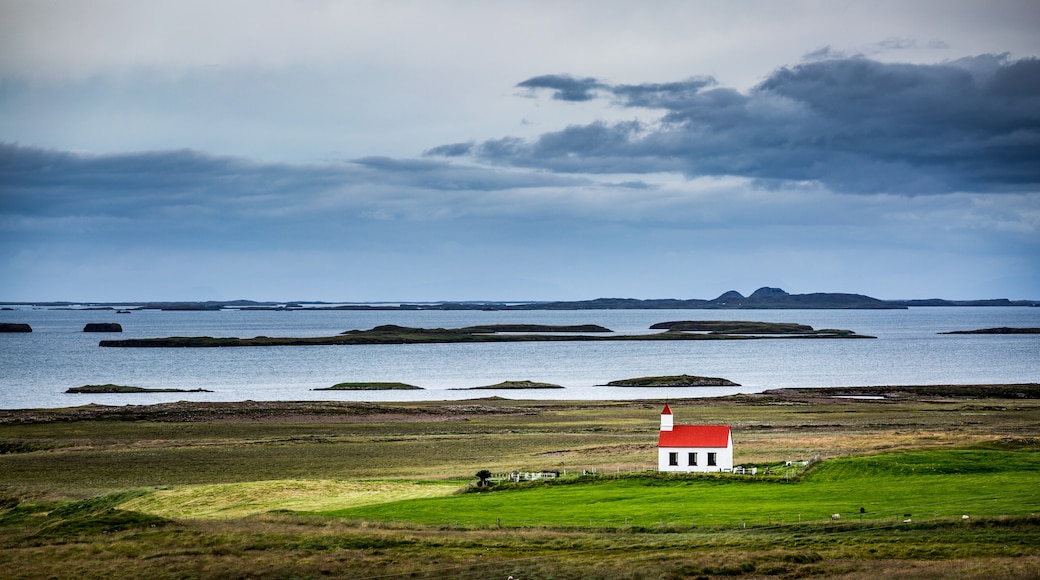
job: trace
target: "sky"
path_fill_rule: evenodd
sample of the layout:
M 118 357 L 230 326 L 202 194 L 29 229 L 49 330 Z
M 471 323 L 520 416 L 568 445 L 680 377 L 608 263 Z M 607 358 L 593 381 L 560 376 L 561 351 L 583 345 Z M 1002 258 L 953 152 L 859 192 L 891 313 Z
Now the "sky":
M 0 301 L 320 300 L 333 302 L 705 298 L 772 285 L 792 293 L 849 292 L 883 298 L 1040 299 L 1040 3 L 1026 1 L 505 1 L 486 0 L 272 1 L 0 0 Z

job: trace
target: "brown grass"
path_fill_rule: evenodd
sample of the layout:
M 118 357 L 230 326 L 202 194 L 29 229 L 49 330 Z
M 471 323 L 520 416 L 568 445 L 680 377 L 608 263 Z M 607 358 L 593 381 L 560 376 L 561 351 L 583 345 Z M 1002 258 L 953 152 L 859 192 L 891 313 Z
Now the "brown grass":
M 1040 535 L 1035 517 L 973 523 L 970 530 L 952 523 L 904 530 L 862 527 L 838 535 L 794 527 L 774 531 L 662 530 L 658 533 L 532 529 L 462 530 L 271 515 L 131 524 L 128 529 L 107 529 L 99 516 L 119 518 L 120 512 L 99 512 L 82 521 L 55 516 L 48 498 L 87 497 L 136 488 L 156 488 L 288 480 L 346 485 L 357 480 L 471 478 L 478 469 L 630 469 L 654 463 L 660 402 L 535 402 L 487 400 L 461 406 L 438 403 L 382 405 L 368 407 L 289 403 L 232 408 L 159 407 L 124 410 L 3 412 L 0 420 L 0 476 L 0 566 L 4 578 L 204 578 L 369 577 L 392 574 L 415 577 L 506 578 L 800 578 L 1040 578 Z M 984 399 L 930 396 L 896 401 L 865 401 L 790 394 L 670 402 L 678 423 L 727 423 L 733 425 L 737 462 L 761 462 L 803 458 L 819 452 L 832 456 L 1040 437 L 1040 398 Z

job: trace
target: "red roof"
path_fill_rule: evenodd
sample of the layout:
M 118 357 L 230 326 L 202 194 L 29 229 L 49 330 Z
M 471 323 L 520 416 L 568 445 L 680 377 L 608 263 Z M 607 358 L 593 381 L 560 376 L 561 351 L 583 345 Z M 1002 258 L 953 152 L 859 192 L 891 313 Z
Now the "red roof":
M 729 446 L 730 432 L 730 427 L 722 425 L 677 425 L 670 431 L 660 431 L 659 440 L 659 447 L 712 447 L 725 448 Z
M 672 413 L 668 404 L 666 404 L 661 414 L 664 415 L 671 415 Z

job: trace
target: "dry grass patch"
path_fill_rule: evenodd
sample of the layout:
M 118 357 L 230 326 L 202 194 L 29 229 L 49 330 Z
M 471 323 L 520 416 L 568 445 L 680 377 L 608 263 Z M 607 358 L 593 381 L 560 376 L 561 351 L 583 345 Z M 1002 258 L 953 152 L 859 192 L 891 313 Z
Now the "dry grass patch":
M 279 510 L 315 511 L 352 508 L 395 501 L 443 496 L 451 494 L 460 487 L 461 482 L 344 481 L 324 480 L 281 480 L 228 484 L 193 486 L 158 491 L 123 503 L 119 508 L 170 518 L 237 518 Z
M 734 444 L 737 451 L 736 463 L 748 462 L 759 463 L 783 459 L 807 458 L 819 453 L 826 457 L 837 457 L 884 451 L 930 447 L 964 446 L 994 440 L 992 435 L 934 431 L 856 431 L 848 430 L 829 433 L 809 433 L 790 431 L 780 433 L 736 433 Z

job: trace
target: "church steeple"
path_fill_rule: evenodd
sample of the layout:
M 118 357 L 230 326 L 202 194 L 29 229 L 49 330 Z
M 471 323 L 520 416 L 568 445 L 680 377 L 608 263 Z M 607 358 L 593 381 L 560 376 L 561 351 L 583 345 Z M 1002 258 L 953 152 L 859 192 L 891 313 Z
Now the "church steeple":
M 667 403 L 661 413 L 661 420 L 660 431 L 672 431 L 673 427 L 673 418 L 672 413 Z

